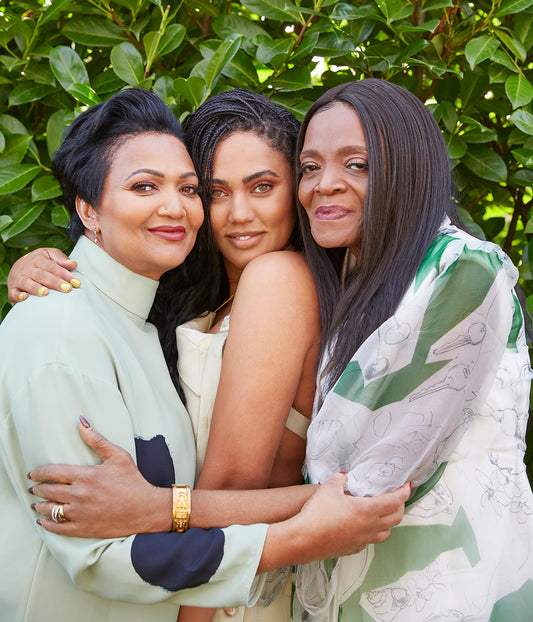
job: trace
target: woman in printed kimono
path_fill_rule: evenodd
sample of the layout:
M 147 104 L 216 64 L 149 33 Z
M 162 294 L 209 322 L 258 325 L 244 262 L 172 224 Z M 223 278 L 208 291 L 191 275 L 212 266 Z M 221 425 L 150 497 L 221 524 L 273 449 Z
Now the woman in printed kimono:
M 323 329 L 318 393 L 308 436 L 306 467 L 310 482 L 320 483 L 338 469 L 348 473 L 347 491 L 354 495 L 378 495 L 409 479 L 415 488 L 402 522 L 387 542 L 353 556 L 299 567 L 293 620 L 367 620 L 392 621 L 453 620 L 500 621 L 529 619 L 533 597 L 533 498 L 523 462 L 531 373 L 521 310 L 514 289 L 519 273 L 497 245 L 470 236 L 457 222 L 446 150 L 441 133 L 431 114 L 415 96 L 391 83 L 370 79 L 335 87 L 318 99 L 303 121 L 298 144 L 300 217 L 309 265 L 317 282 Z M 328 257 L 328 249 L 347 248 L 345 276 L 340 283 Z

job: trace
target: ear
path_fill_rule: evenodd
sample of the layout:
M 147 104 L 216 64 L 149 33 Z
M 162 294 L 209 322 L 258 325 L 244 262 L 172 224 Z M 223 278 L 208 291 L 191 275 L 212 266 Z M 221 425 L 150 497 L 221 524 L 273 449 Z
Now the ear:
M 92 206 L 84 200 L 77 196 L 75 202 L 76 206 L 76 210 L 80 218 L 86 229 L 92 231 L 95 226 L 99 230 L 98 223 L 98 217 L 97 213 Z

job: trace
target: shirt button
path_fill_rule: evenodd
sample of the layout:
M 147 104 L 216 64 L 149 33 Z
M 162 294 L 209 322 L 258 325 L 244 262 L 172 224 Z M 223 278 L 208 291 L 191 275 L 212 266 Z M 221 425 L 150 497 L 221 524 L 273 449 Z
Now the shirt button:
M 224 610 L 225 614 L 229 617 L 235 617 L 238 613 L 238 608 L 236 607 L 230 607 L 228 608 L 224 608 Z

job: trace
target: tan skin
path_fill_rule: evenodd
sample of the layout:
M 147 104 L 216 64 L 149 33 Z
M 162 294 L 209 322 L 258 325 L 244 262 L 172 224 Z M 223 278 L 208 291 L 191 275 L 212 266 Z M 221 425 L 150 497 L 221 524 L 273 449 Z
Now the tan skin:
M 253 258 L 286 245 L 294 220 L 286 192 L 284 212 L 279 213 L 279 222 L 265 222 L 264 214 L 271 218 L 271 210 L 264 209 L 270 195 L 289 189 L 290 169 L 287 162 L 271 156 L 280 152 L 266 149 L 263 161 L 251 162 L 242 139 L 249 144 L 250 136 L 240 132 L 222 142 L 215 157 L 212 221 L 221 249 L 228 248 L 224 258 L 232 290 L 239 286 L 231 311 L 232 322 L 228 338 L 207 453 L 198 488 L 261 488 L 300 482 L 304 448 L 302 440 L 284 427 L 288 410 L 292 404 L 303 414 L 310 414 L 314 390 L 315 362 L 319 330 L 315 289 L 305 262 L 295 253 L 274 253 L 255 260 L 243 274 L 243 269 Z M 45 519 L 42 526 L 61 533 L 109 537 L 129 532 L 169 530 L 170 496 L 144 483 L 145 491 L 139 498 L 152 499 L 151 508 L 161 508 L 151 516 L 151 523 L 125 525 L 123 512 L 114 525 L 107 511 L 101 525 L 93 515 L 88 523 L 81 496 L 68 504 L 73 485 L 69 485 L 69 493 L 43 484 L 34 489 L 39 496 L 63 501 L 68 522 L 60 526 Z M 283 520 L 297 512 L 312 492 L 311 487 L 286 489 L 283 497 L 271 498 L 261 506 L 266 497 L 250 496 L 245 500 L 240 492 L 227 507 L 220 503 L 218 518 L 215 522 L 200 490 L 193 492 L 192 526 L 206 526 Z M 112 462 L 115 450 L 108 447 L 100 471 L 94 468 L 89 483 L 97 491 L 105 491 L 105 469 L 116 467 Z M 57 471 L 33 470 L 32 478 L 72 482 L 71 477 Z M 179 621 L 209 619 L 212 613 L 183 607 Z M 92 492 L 90 508 L 109 506 L 109 495 L 97 504 Z M 49 517 L 52 504 L 37 503 L 37 510 Z M 246 407 L 235 417 L 235 394 Z M 215 329 L 229 310 L 225 308 L 215 320 Z M 120 507 L 116 491 L 110 492 L 114 507 Z M 83 492 L 83 481 L 81 469 L 76 484 Z M 120 454 L 116 464 L 123 466 L 127 458 Z M 262 369 L 262 374 L 250 374 L 253 369 Z M 235 231 L 241 240 L 230 240 Z M 234 162 L 243 153 L 243 163 Z M 232 168 L 223 167 L 230 160 Z M 236 505 L 242 513 L 235 515 Z

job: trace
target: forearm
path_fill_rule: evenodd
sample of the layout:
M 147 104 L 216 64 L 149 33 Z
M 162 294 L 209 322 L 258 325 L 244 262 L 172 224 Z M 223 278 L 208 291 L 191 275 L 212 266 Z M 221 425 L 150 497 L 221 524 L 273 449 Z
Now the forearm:
M 274 489 L 235 491 L 191 490 L 191 506 L 190 527 L 198 527 L 208 529 L 214 527 L 225 527 L 235 524 L 273 523 L 283 521 L 297 514 L 319 486 L 310 484 Z M 172 519 L 172 491 L 168 488 L 154 488 L 151 498 L 151 513 L 139 513 L 137 524 L 130 524 L 130 529 L 137 527 L 137 533 L 150 533 L 170 531 Z M 144 497 L 138 501 L 146 504 Z

